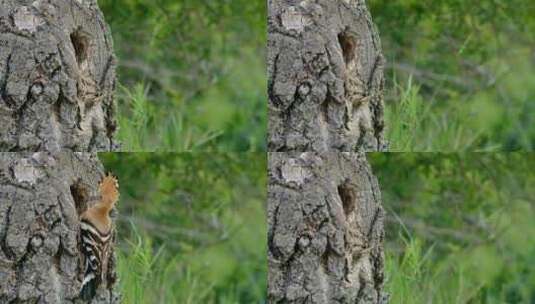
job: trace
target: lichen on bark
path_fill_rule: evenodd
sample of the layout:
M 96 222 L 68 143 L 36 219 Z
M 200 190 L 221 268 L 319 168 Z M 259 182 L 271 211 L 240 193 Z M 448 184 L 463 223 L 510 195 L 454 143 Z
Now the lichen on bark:
M 0 151 L 60 151 L 65 149 L 77 151 L 109 151 L 117 148 L 115 137 L 116 125 L 114 109 L 115 72 L 116 62 L 113 53 L 113 44 L 109 29 L 95 0 L 15 0 L 11 1 L 0 1 L 0 125 Z

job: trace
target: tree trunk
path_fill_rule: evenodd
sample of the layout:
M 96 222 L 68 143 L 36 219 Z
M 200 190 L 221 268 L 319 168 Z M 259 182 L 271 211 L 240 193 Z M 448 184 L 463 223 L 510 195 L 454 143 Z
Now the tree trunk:
M 290 153 L 269 153 L 268 228 L 268 295 L 269 303 L 367 303 L 371 304 L 386 303 L 387 298 L 383 291 L 383 243 L 384 233 L 383 226 L 384 216 L 377 181 L 373 175 L 364 155 L 360 153 L 336 152 L 318 154 L 313 152 L 301 153 Z
M 111 35 L 95 0 L 8 0 L 0 0 L 0 126 L 0 151 L 56 151 L 67 149 L 78 151 L 106 151 L 115 149 L 116 145 L 114 134 L 116 126 L 113 102 L 116 76 L 115 71 L 116 66 Z
M 383 69 L 384 61 L 381 49 L 379 36 L 363 0 L 321 0 L 317 1 L 303 0 L 269 0 L 268 36 L 268 56 L 269 134 L 268 143 L 269 151 L 376 151 L 385 149 L 383 114 Z
M 42 152 L 33 154 L 15 153 L 0 153 L 0 303 L 86 303 L 79 298 L 81 281 L 85 270 L 82 261 L 79 233 L 80 229 L 79 215 L 91 205 L 98 193 L 98 185 L 103 175 L 103 168 L 95 153 L 62 153 L 54 155 Z M 115 258 L 112 258 L 107 283 L 101 285 L 91 303 L 119 303 L 118 296 L 114 290 L 115 276 Z

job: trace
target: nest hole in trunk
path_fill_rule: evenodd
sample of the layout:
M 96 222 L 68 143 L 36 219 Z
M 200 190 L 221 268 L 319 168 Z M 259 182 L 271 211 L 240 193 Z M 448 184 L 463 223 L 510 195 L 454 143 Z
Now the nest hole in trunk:
M 346 31 L 345 31 L 338 34 L 338 41 L 340 45 L 342 52 L 345 64 L 348 65 L 356 58 L 356 41 L 355 37 L 351 35 Z
M 347 217 L 355 210 L 356 204 L 356 195 L 354 187 L 346 181 L 345 182 L 338 186 L 337 190 L 341 200 L 346 217 Z

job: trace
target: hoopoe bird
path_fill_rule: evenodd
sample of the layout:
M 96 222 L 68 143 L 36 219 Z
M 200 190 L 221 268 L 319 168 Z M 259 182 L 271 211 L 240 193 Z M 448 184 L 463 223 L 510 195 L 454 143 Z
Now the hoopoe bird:
M 97 289 L 105 279 L 108 271 L 108 265 L 111 254 L 111 248 L 113 229 L 112 222 L 109 215 L 119 198 L 118 181 L 114 176 L 108 174 L 102 180 L 99 186 L 100 198 L 98 202 L 81 215 L 81 233 L 82 249 L 85 259 L 85 270 L 80 293 L 83 298 L 93 298 Z

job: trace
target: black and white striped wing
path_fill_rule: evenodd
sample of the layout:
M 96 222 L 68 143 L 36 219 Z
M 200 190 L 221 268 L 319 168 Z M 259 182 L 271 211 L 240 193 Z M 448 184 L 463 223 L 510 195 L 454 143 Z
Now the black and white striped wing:
M 81 220 L 81 233 L 83 252 L 85 256 L 85 272 L 82 284 L 82 290 L 88 283 L 92 283 L 96 289 L 102 281 L 104 274 L 105 276 L 108 260 L 109 245 L 111 238 L 111 232 L 106 233 L 102 233 L 94 226 L 89 222 L 85 220 Z

